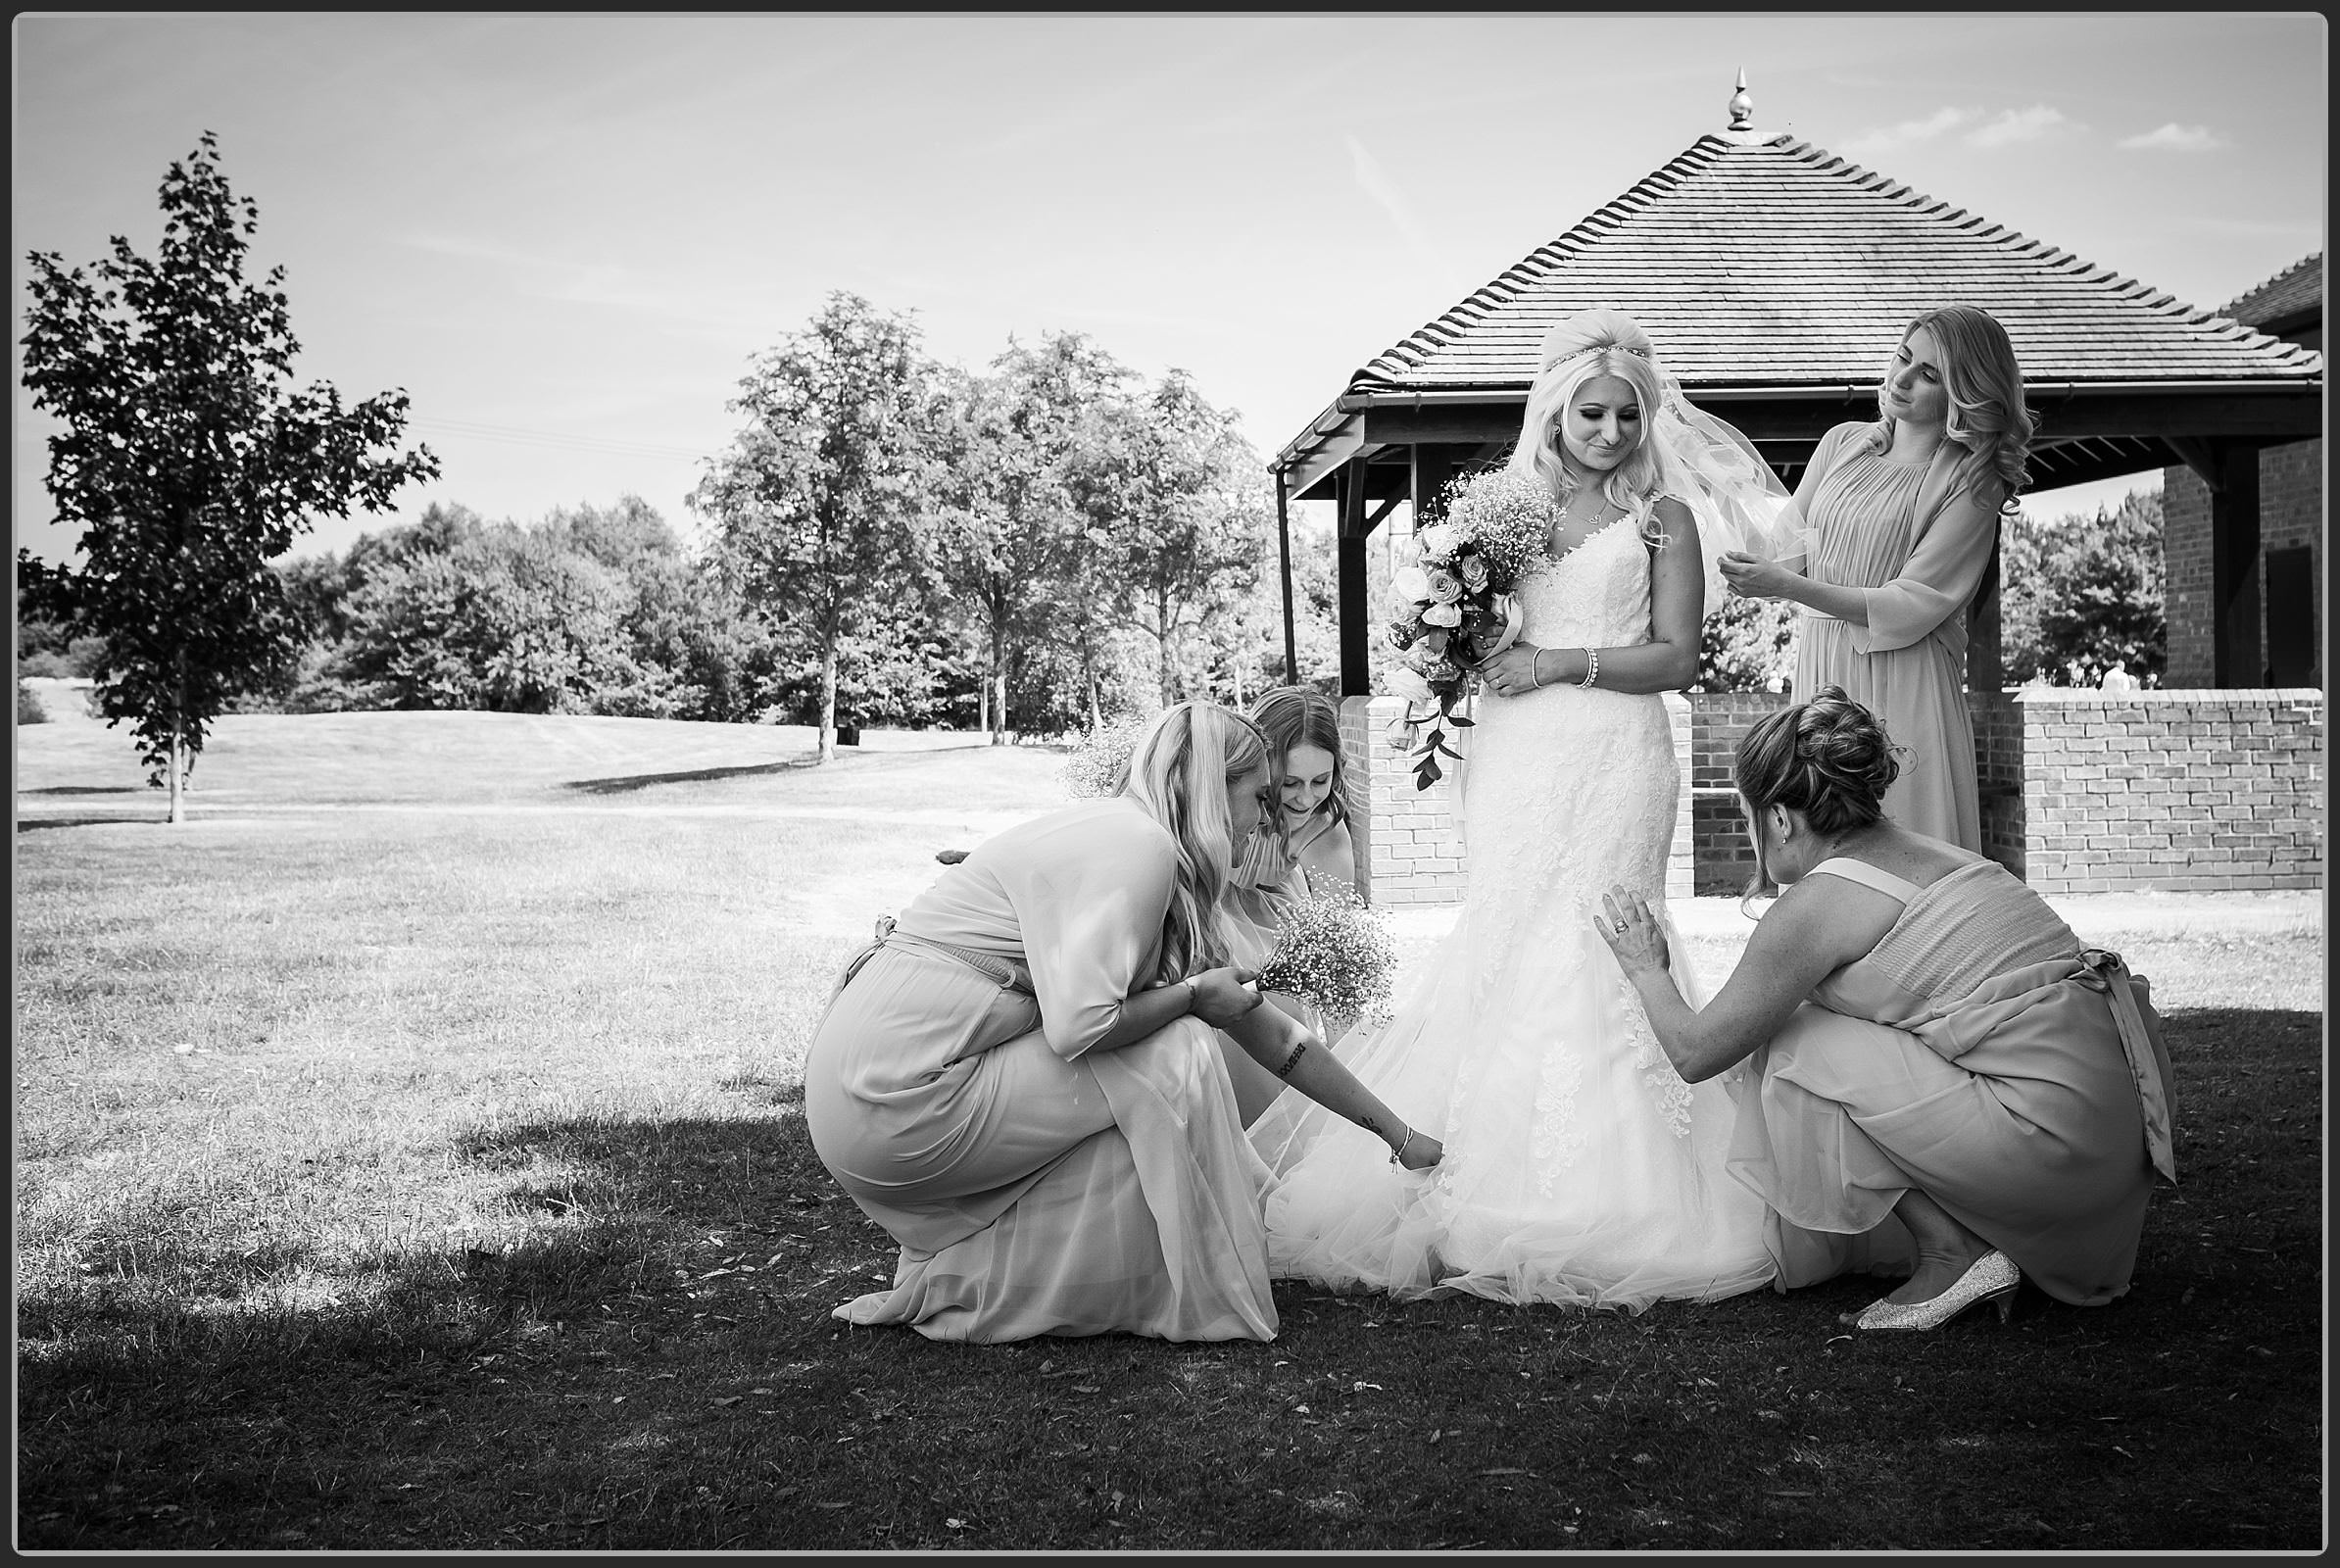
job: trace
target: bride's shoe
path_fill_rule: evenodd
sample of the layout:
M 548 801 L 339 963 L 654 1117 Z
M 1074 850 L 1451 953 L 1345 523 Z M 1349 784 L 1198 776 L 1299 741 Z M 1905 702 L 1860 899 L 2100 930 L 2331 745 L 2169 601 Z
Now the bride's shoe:
M 2004 1252 L 1993 1250 L 1975 1261 L 1950 1288 L 1926 1301 L 1902 1304 L 1880 1298 L 1861 1313 L 1854 1323 L 1859 1330 L 1933 1330 L 1981 1301 L 1994 1301 L 2001 1323 L 2010 1318 L 2021 1271 Z

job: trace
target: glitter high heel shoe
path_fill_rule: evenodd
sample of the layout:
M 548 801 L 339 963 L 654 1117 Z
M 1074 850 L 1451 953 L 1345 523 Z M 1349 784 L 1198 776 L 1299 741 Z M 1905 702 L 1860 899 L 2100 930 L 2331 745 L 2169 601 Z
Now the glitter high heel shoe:
M 1993 1301 L 2002 1324 L 2010 1317 L 2021 1277 L 2019 1269 L 2005 1253 L 1994 1250 L 1976 1260 L 1950 1288 L 1926 1301 L 1903 1304 L 1881 1299 L 1873 1303 L 1858 1316 L 1854 1326 L 1863 1331 L 1925 1331 L 1936 1329 L 1981 1301 Z

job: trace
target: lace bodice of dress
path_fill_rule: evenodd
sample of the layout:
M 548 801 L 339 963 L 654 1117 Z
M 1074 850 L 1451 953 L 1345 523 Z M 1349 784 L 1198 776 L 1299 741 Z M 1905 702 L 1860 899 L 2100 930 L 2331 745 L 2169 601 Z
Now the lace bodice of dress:
M 1567 555 L 1546 563 L 1526 577 L 1519 586 L 1524 639 L 1540 647 L 1611 647 L 1636 645 L 1651 640 L 1650 555 L 1633 517 L 1622 517 L 1596 530 Z

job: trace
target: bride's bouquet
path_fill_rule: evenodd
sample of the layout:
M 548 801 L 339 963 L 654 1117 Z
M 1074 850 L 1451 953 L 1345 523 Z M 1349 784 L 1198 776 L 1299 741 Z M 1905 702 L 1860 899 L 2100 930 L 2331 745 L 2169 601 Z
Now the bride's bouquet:
M 1487 472 L 1448 485 L 1442 518 L 1415 534 L 1416 560 L 1396 571 L 1391 584 L 1402 609 L 1388 633 L 1400 658 L 1391 681 L 1393 694 L 1407 699 L 1403 744 L 1413 746 L 1417 789 L 1425 789 L 1442 777 L 1438 755 L 1460 759 L 1446 743 L 1446 730 L 1468 728 L 1471 671 L 1516 640 L 1522 624 L 1516 591 L 1524 577 L 1544 560 L 1553 512 L 1552 500 L 1540 480 L 1505 469 Z
M 1383 921 L 1350 890 L 1335 886 L 1301 900 L 1278 901 L 1279 936 L 1273 952 L 1257 975 L 1258 988 L 1300 997 L 1329 1017 L 1357 1017 L 1379 1007 L 1389 995 L 1395 966 L 1394 943 Z

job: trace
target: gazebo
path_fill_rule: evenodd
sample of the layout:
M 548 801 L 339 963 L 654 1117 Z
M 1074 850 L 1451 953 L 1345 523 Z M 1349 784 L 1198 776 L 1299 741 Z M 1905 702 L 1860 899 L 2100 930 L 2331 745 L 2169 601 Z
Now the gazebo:
M 2320 690 L 2236 690 L 2261 685 L 2261 457 L 2321 436 L 2323 367 L 2318 349 L 2203 310 L 1788 136 L 1755 130 L 1742 77 L 1729 122 L 1367 363 L 1271 463 L 1284 540 L 1287 662 L 1294 676 L 1289 502 L 1335 502 L 1342 738 L 1364 799 L 1355 831 L 1360 887 L 1377 903 L 1444 903 L 1460 895 L 1464 850 L 1439 790 L 1419 795 L 1380 735 L 1403 705 L 1370 695 L 1367 544 L 1402 501 L 1415 518 L 1450 476 L 1499 460 L 1515 439 L 1539 342 L 1559 318 L 1600 305 L 1635 316 L 1691 398 L 1740 427 L 1791 487 L 1828 428 L 1876 415 L 1875 388 L 1906 323 L 1924 308 L 1956 301 L 1983 307 L 2009 329 L 2040 426 L 2030 459 L 2036 490 L 2175 466 L 2202 479 L 2212 690 L 2115 693 L 2002 690 L 1996 560 L 1970 613 L 1969 693 L 1974 711 L 1987 851 L 2044 891 L 2317 887 L 2322 875 Z M 1778 694 L 1669 696 L 1684 775 L 1669 894 L 1723 890 L 1742 850 L 1729 820 L 1729 748 Z
M 1496 460 L 1515 439 L 1538 342 L 1560 318 L 1596 305 L 1624 310 L 1642 323 L 1691 398 L 1741 428 L 1791 487 L 1822 434 L 1842 420 L 1872 416 L 1880 370 L 1910 318 L 1928 306 L 1957 301 L 1985 308 L 2009 329 L 2041 431 L 2030 463 L 2035 490 L 2184 465 L 2210 487 L 2219 685 L 2251 684 L 2257 627 L 2258 450 L 2321 434 L 2323 364 L 2318 353 L 2202 310 L 1786 135 L 1754 130 L 1742 79 L 1727 130 L 1702 136 L 1680 155 L 1366 364 L 1271 464 L 1284 528 L 1290 500 L 1336 502 L 1341 693 L 1369 691 L 1366 539 L 1401 501 L 1419 511 L 1453 473 Z M 1978 690 L 1997 685 L 1997 595 L 1988 586 L 1977 601 L 1972 665 Z

